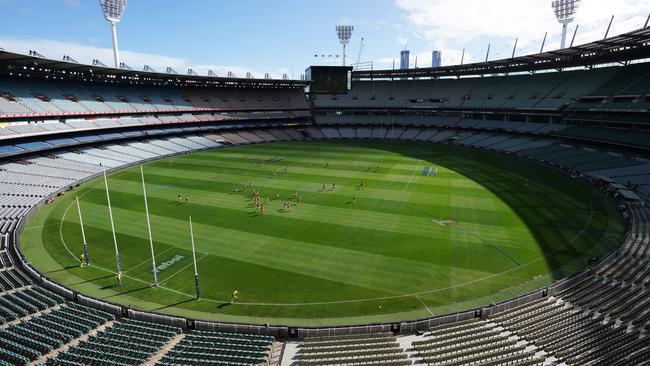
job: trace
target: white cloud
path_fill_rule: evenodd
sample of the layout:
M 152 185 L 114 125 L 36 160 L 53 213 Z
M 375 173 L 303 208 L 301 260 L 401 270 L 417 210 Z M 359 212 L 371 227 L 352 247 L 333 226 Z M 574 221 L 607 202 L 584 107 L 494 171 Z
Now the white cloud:
M 395 0 L 396 6 L 405 11 L 410 31 L 419 38 L 427 42 L 429 46 L 443 51 L 443 63 L 449 64 L 459 60 L 458 51 L 466 45 L 492 43 L 491 59 L 511 56 L 514 39 L 519 38 L 518 55 L 539 51 L 544 33 L 548 31 L 548 37 L 545 49 L 558 48 L 561 27 L 556 20 L 548 0 Z M 619 34 L 641 27 L 645 21 L 650 7 L 650 0 L 583 0 L 575 21 L 571 26 L 569 41 L 575 24 L 580 24 L 576 44 L 589 42 L 603 37 L 611 15 L 616 15 L 610 35 Z M 475 53 L 485 55 L 485 50 L 471 49 Z M 472 61 L 466 57 L 467 63 Z
M 407 47 L 408 45 L 409 39 L 405 37 L 399 36 L 398 35 L 397 42 L 400 46 Z
M 256 78 L 262 78 L 267 71 L 273 78 L 280 78 L 283 73 L 289 73 L 285 68 L 259 70 L 243 66 L 210 64 L 196 65 L 183 58 L 179 58 L 125 50 L 120 50 L 120 60 L 136 70 L 142 70 L 144 65 L 148 65 L 157 71 L 162 72 L 166 71 L 167 67 L 171 67 L 181 74 L 186 74 L 188 67 L 202 75 L 207 75 L 208 70 L 212 70 L 220 76 L 226 76 L 227 72 L 231 71 L 240 77 L 245 77 L 247 72 L 251 72 Z M 66 42 L 44 39 L 32 39 L 0 38 L 0 46 L 6 50 L 26 54 L 32 49 L 49 58 L 61 60 L 64 55 L 68 55 L 80 63 L 91 64 L 93 59 L 98 59 L 108 66 L 113 66 L 113 51 L 109 48 L 104 48 L 72 42 Z
M 386 57 L 388 58 L 384 58 L 378 59 L 373 61 L 374 67 L 378 69 L 392 69 L 394 64 L 395 68 L 399 68 L 400 64 L 400 59 L 398 58 L 390 58 Z

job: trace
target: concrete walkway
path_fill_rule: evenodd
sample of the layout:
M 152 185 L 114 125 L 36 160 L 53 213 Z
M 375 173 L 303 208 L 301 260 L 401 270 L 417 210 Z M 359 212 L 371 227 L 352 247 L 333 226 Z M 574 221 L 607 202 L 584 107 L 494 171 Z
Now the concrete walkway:
M 153 366 L 155 365 L 186 336 L 186 333 L 180 333 L 170 339 L 162 348 L 146 361 L 141 365 L 146 366 Z

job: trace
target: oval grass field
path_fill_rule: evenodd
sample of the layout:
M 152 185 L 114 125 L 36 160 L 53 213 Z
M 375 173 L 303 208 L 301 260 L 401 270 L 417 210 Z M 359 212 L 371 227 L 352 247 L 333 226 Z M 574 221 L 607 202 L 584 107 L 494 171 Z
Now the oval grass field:
M 160 286 L 153 288 L 153 273 L 139 166 L 119 171 L 107 176 L 124 279 L 122 286 L 116 285 L 116 260 L 103 179 L 91 180 L 43 208 L 30 220 L 21 237 L 21 247 L 30 262 L 47 277 L 88 295 L 140 309 L 210 320 L 295 325 L 351 324 L 414 319 L 482 306 L 528 292 L 586 267 L 589 259 L 604 254 L 616 247 L 624 235 L 625 222 L 615 211 L 613 203 L 596 192 L 594 187 L 549 167 L 525 160 L 487 151 L 432 144 L 361 141 L 277 143 L 235 147 L 174 157 L 143 165 Z M 79 197 L 92 266 L 81 269 L 78 262 L 83 249 L 75 196 Z M 192 217 L 202 300 L 196 300 L 188 217 Z M 251 183 L 266 207 L 262 216 L 253 205 Z M 239 301 L 229 304 L 233 289 L 239 290 Z M 283 207 L 288 201 L 291 211 Z

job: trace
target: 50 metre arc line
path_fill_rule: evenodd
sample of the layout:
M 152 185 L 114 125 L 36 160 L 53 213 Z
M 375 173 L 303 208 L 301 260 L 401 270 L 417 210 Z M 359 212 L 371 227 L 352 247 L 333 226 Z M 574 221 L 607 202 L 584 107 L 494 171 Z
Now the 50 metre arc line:
M 491 247 L 510 260 L 515 263 L 518 267 L 522 267 L 524 265 L 520 262 L 513 256 L 495 244 L 483 238 L 471 231 L 467 229 L 462 226 L 456 226 L 455 229 L 459 230 L 477 239 L 483 243 Z M 439 218 L 434 217 L 433 220 L 436 223 L 442 226 L 445 226 L 444 222 Z M 428 214 L 428 213 L 422 210 L 406 205 L 405 208 L 410 209 L 423 213 Z
M 469 230 L 461 226 L 456 226 L 455 228 L 477 239 L 483 243 L 491 247 L 513 262 L 520 268 L 524 265 L 520 262 L 513 256 L 495 244 L 483 238 Z M 441 226 L 445 226 L 444 222 L 439 218 L 436 217 L 425 211 L 418 208 L 412 207 L 406 204 L 401 205 L 406 209 L 410 209 L 427 215 L 434 216 L 433 221 Z
M 456 228 L 468 234 L 496 250 L 507 258 L 513 262 L 519 267 L 524 266 L 516 258 L 505 251 L 493 243 L 481 237 L 465 228 L 461 226 L 459 226 Z M 419 212 L 429 216 L 434 216 L 433 221 L 440 225 L 445 226 L 441 219 L 440 219 L 423 210 L 413 207 L 412 207 L 405 203 L 399 204 L 404 208 Z M 416 172 L 419 170 L 422 160 L 419 160 L 417 165 L 414 171 L 406 185 L 402 190 L 406 190 L 411 184 Z
M 487 240 L 468 230 L 461 226 L 458 226 L 457 229 L 462 231 L 469 235 L 490 246 L 508 258 L 515 263 L 520 267 L 523 266 L 517 259 L 496 245 Z
M 510 254 L 493 243 L 489 241 L 484 239 L 472 232 L 461 226 L 457 226 L 456 228 L 470 235 L 493 248 L 507 258 L 513 262 L 519 267 L 524 266 L 517 259 Z M 436 224 L 444 226 L 445 225 L 442 221 L 442 219 L 436 217 L 425 211 L 418 208 L 412 207 L 405 203 L 402 203 L 401 206 L 408 209 L 422 213 L 428 216 L 432 216 L 433 220 Z M 414 176 L 420 167 L 422 160 L 418 160 L 418 164 L 415 168 L 415 170 L 403 190 L 406 190 L 410 186 Z

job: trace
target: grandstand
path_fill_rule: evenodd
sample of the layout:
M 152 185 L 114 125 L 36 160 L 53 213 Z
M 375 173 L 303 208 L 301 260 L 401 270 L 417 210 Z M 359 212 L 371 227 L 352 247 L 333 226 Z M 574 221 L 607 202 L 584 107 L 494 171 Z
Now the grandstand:
M 252 80 L 152 74 L 148 79 L 123 69 L 119 73 L 130 77 L 108 84 L 104 80 L 117 70 L 88 66 L 94 71 L 62 77 L 73 65 L 52 60 L 17 76 L 11 70 L 35 63 L 34 57 L 0 51 L 0 233 L 4 237 L 0 251 L 0 365 L 196 365 L 399 365 L 422 364 L 445 365 L 648 365 L 650 357 L 650 212 L 643 206 L 650 199 L 649 114 L 650 63 L 635 62 L 625 66 L 610 66 L 611 61 L 643 61 L 650 53 L 650 30 L 644 30 L 564 51 L 558 61 L 554 54 L 538 55 L 528 69 L 540 71 L 545 57 L 570 70 L 522 75 L 522 60 L 515 59 L 447 69 L 354 72 L 351 92 L 343 95 L 315 94 L 304 96 L 307 82 L 292 80 Z M 362 139 L 436 143 L 496 151 L 560 167 L 569 174 L 587 179 L 630 200 L 620 210 L 629 216 L 629 231 L 620 248 L 580 273 L 518 298 L 458 313 L 415 321 L 327 328 L 318 328 L 220 323 L 149 313 L 88 297 L 50 281 L 22 256 L 20 234 L 27 218 L 51 198 L 102 174 L 160 158 L 237 145 L 288 141 Z M 575 54 L 600 50 L 592 68 L 575 70 Z M 489 75 L 498 70 L 499 76 L 455 78 L 481 68 Z

